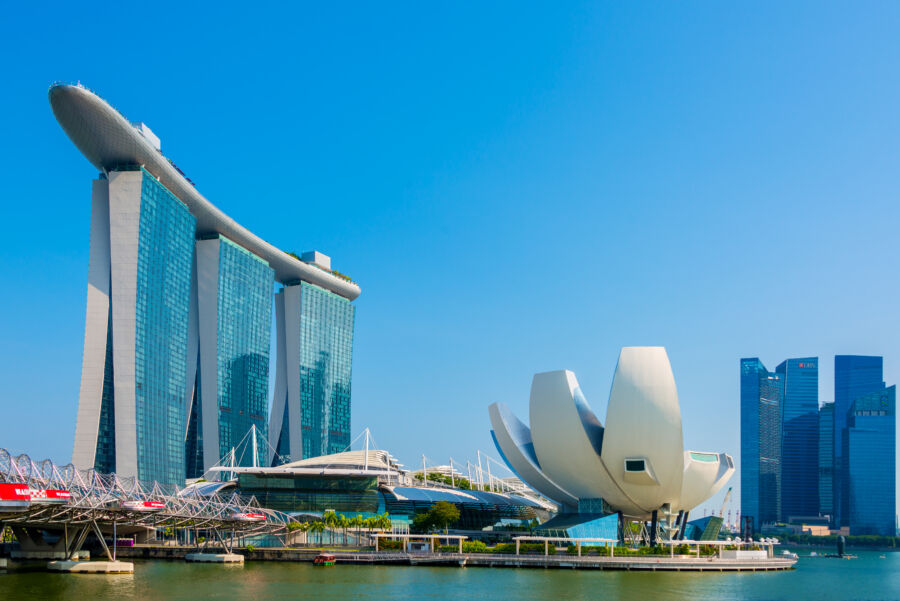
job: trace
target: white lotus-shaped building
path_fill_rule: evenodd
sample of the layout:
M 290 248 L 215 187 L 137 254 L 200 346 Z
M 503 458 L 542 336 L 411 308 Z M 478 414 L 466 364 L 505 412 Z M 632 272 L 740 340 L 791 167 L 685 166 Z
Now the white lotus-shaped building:
M 533 379 L 530 398 L 530 428 L 515 417 L 505 405 L 497 402 L 489 407 L 493 436 L 498 449 L 509 466 L 520 478 L 540 493 L 560 504 L 563 512 L 595 513 L 601 507 L 635 519 L 648 519 L 655 513 L 661 518 L 689 511 L 716 493 L 734 473 L 734 462 L 728 454 L 684 451 L 680 408 L 674 378 L 664 347 L 626 347 L 621 350 L 610 394 L 605 425 L 595 416 L 582 393 L 574 373 L 564 370 L 536 374 Z

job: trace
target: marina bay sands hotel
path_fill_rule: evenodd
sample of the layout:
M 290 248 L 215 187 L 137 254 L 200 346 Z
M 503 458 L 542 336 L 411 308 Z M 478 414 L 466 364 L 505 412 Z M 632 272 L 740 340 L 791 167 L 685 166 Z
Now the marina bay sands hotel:
M 182 487 L 186 478 L 198 477 L 247 437 L 252 426 L 275 447 L 277 453 L 262 441 L 236 462 L 242 465 L 265 465 L 343 451 L 350 441 L 351 371 L 355 307 L 351 302 L 361 294 L 358 285 L 330 267 L 330 258 L 314 251 L 299 257 L 274 247 L 235 222 L 205 198 L 175 164 L 161 153 L 160 141 L 144 123 L 131 123 L 101 98 L 79 85 L 54 85 L 48 94 L 53 113 L 67 135 L 100 173 L 92 186 L 90 252 L 84 349 L 73 457 L 74 466 Z M 269 417 L 270 348 L 273 317 L 276 342 L 274 399 Z

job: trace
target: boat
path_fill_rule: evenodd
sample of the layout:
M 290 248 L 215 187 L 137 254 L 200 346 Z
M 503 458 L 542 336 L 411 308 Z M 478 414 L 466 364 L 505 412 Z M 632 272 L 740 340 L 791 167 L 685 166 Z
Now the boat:
M 336 563 L 336 558 L 333 554 L 329 554 L 321 553 L 315 557 L 313 562 L 314 566 L 334 566 Z
M 787 550 L 782 551 L 782 556 L 785 558 L 798 559 L 798 554 Z
M 818 555 L 819 554 L 815 551 L 813 551 L 810 553 L 810 557 L 817 557 Z

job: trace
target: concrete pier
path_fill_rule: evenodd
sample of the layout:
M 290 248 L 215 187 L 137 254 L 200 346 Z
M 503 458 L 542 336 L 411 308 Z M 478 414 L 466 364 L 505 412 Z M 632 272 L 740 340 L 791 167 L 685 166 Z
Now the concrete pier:
M 239 554 L 227 553 L 218 554 L 212 553 L 189 553 L 185 555 L 185 560 L 189 562 L 210 563 L 239 564 L 244 564 L 244 556 Z
M 129 562 L 115 561 L 52 561 L 47 564 L 47 569 L 51 571 L 84 574 L 133 574 L 134 570 L 134 564 Z

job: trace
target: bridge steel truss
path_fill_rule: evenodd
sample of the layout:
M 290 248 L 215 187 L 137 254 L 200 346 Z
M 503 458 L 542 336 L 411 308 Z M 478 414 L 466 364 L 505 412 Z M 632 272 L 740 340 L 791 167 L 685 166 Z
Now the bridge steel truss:
M 105 543 L 104 530 L 115 538 L 118 527 L 183 530 L 195 533 L 194 541 L 199 541 L 200 530 L 210 534 L 210 545 L 217 539 L 227 551 L 231 553 L 235 536 L 272 535 L 284 541 L 290 530 L 287 524 L 296 521 L 288 514 L 261 507 L 255 497 L 244 497 L 236 493 L 201 495 L 194 489 L 169 489 L 156 483 L 141 483 L 135 478 L 122 478 L 114 474 L 101 474 L 93 469 L 79 470 L 71 464 L 59 466 L 48 459 L 37 463 L 25 454 L 14 456 L 0 447 L 0 483 L 20 484 L 34 491 L 65 490 L 71 494 L 67 502 L 53 502 L 33 496 L 29 507 L 12 509 L 0 506 L 0 532 L 6 525 L 12 529 L 23 550 L 49 549 L 70 559 L 79 551 L 89 534 L 95 534 L 110 560 L 114 559 L 116 552 Z M 128 508 L 125 503 L 154 502 L 157 508 L 152 510 Z M 43 538 L 43 532 L 60 533 L 57 542 L 48 543 Z M 246 514 L 255 514 L 266 518 L 248 519 Z

